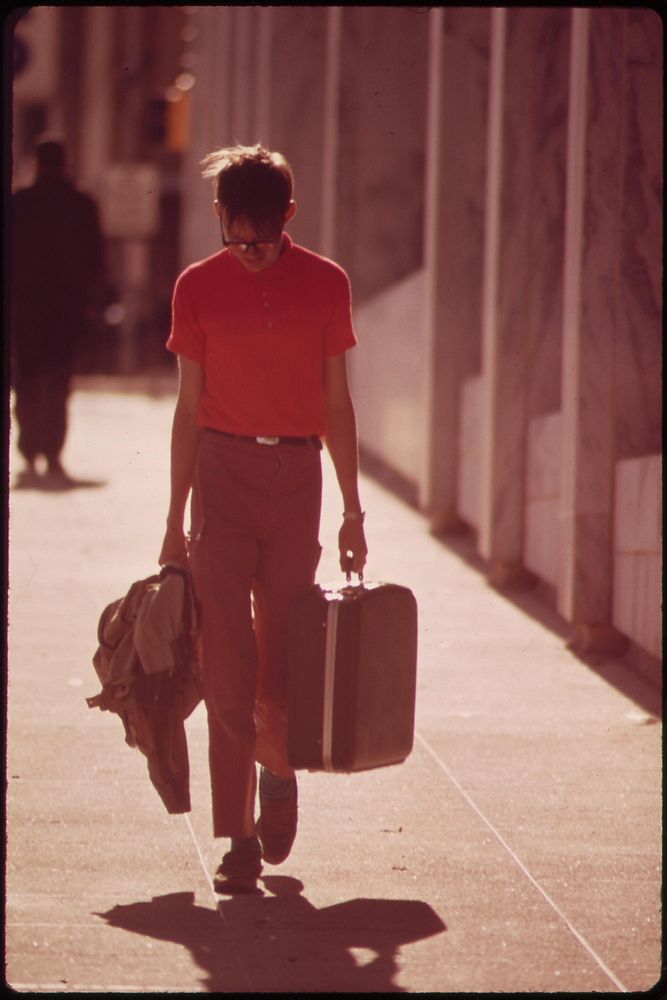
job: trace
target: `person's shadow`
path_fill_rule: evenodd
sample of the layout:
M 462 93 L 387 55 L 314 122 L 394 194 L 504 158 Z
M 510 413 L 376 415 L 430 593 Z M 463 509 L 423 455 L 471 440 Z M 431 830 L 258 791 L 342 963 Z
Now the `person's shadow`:
M 65 492 L 78 489 L 100 488 L 106 485 L 106 481 L 81 479 L 73 477 L 66 473 L 56 476 L 42 475 L 35 471 L 27 470 L 19 473 L 12 483 L 12 490 L 37 490 L 43 492 Z
M 262 881 L 270 895 L 234 896 L 219 902 L 217 910 L 195 905 L 193 892 L 176 893 L 113 908 L 100 915 L 109 925 L 186 947 L 205 974 L 202 984 L 209 992 L 408 992 L 393 981 L 398 970 L 397 958 L 400 946 L 446 932 L 446 925 L 429 905 L 421 901 L 357 898 L 318 910 L 301 893 L 304 884 L 288 876 L 266 876 Z

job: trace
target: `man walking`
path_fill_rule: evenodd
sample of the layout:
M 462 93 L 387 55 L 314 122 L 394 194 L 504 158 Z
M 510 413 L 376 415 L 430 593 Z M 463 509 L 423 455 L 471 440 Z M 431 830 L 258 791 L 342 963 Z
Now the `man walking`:
M 348 387 L 345 352 L 354 346 L 349 279 L 339 265 L 293 243 L 283 228 L 295 215 L 292 169 L 282 155 L 261 146 L 221 149 L 206 157 L 204 175 L 212 179 L 223 250 L 187 268 L 176 281 L 169 349 L 178 354 L 180 378 L 171 441 L 171 497 L 160 563 L 189 561 L 200 606 L 204 694 L 207 708 L 214 836 L 232 840 L 215 877 L 220 892 L 253 891 L 264 862 L 277 865 L 289 855 L 297 827 L 297 782 L 286 753 L 286 674 L 289 613 L 297 593 L 314 580 L 321 549 L 318 540 L 321 498 L 321 440 L 326 440 L 342 495 L 343 519 L 339 535 L 341 568 L 360 573 L 367 555 L 358 485 L 358 450 L 355 412 Z M 191 489 L 191 536 L 186 546 L 184 515 Z M 259 780 L 260 816 L 255 820 L 256 762 L 261 765 Z
M 12 241 L 11 333 L 12 361 L 11 381 L 15 392 L 15 414 L 19 429 L 18 446 L 30 473 L 35 472 L 35 461 L 40 455 L 46 458 L 48 475 L 56 478 L 64 475 L 60 457 L 67 433 L 67 406 L 77 351 L 85 332 L 88 313 L 101 281 L 103 269 L 103 241 L 96 204 L 88 195 L 77 190 L 65 173 L 65 147 L 59 140 L 46 138 L 37 145 L 37 176 L 34 184 L 14 193 L 11 204 Z

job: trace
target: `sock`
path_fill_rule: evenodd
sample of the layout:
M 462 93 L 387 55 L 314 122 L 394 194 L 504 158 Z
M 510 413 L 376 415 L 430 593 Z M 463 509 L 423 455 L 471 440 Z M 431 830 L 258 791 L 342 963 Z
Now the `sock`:
M 231 837 L 231 851 L 242 850 L 252 851 L 254 848 L 259 853 L 261 850 L 257 835 L 253 835 L 245 838 L 241 838 Z
M 274 774 L 267 769 L 262 767 L 260 771 L 260 791 L 263 798 L 272 799 L 286 798 L 292 794 L 295 784 L 295 778 L 282 778 Z

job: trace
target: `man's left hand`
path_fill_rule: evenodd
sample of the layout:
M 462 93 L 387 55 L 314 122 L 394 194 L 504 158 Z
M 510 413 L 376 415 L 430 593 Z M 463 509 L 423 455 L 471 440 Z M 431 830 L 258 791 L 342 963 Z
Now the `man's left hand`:
M 341 569 L 346 573 L 354 573 L 359 575 L 363 572 L 368 552 L 362 520 L 344 520 L 339 533 L 338 539 Z

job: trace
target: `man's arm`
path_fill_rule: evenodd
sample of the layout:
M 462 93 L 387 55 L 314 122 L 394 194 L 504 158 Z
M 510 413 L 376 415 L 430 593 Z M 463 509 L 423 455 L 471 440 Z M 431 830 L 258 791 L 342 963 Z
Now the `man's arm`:
M 172 561 L 187 566 L 187 555 L 183 525 L 186 505 L 192 484 L 200 431 L 195 422 L 203 383 L 203 366 L 179 355 L 179 391 L 172 425 L 171 446 L 170 502 L 167 520 L 167 528 L 159 559 L 161 565 Z
M 362 514 L 358 488 L 358 444 L 356 418 L 348 384 L 345 353 L 325 359 L 324 379 L 327 415 L 327 428 L 326 443 L 333 462 L 342 496 L 344 512 Z M 367 548 L 361 516 L 357 519 L 344 520 L 339 535 L 340 564 L 343 571 L 361 573 L 366 562 Z

